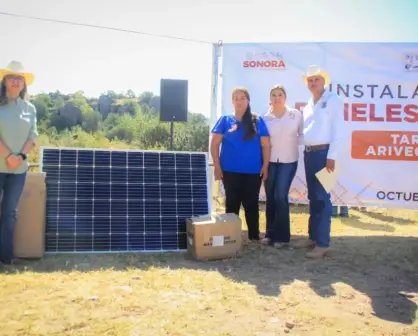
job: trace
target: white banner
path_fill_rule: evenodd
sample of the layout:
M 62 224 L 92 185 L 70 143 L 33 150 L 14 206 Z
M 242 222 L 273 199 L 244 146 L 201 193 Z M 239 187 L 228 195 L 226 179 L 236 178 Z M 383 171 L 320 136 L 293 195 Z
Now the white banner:
M 315 64 L 328 70 L 331 77 L 330 90 L 337 93 L 345 103 L 344 119 L 350 134 L 343 152 L 341 165 L 343 169 L 338 183 L 332 193 L 332 200 L 334 205 L 368 206 L 379 206 L 389 208 L 401 208 L 418 209 L 418 43 L 281 43 L 261 44 L 224 44 L 222 48 L 222 91 L 221 106 L 223 115 L 233 113 L 231 93 L 235 87 L 246 87 L 250 93 L 252 110 L 262 115 L 266 113 L 269 107 L 269 91 L 274 84 L 282 84 L 286 87 L 288 104 L 299 109 L 309 100 L 310 93 L 302 81 L 302 74 L 309 65 Z M 307 194 L 303 161 L 303 150 L 301 146 L 298 170 L 291 189 L 290 196 L 291 201 L 297 203 L 307 203 Z

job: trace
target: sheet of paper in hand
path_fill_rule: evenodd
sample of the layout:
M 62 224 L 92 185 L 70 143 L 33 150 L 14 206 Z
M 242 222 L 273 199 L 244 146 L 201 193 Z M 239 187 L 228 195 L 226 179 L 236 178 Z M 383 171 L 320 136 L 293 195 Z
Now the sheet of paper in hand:
M 333 188 L 337 182 L 340 175 L 340 167 L 338 161 L 335 161 L 335 167 L 333 172 L 327 172 L 329 171 L 325 168 L 316 173 L 316 176 L 326 191 L 329 193 Z

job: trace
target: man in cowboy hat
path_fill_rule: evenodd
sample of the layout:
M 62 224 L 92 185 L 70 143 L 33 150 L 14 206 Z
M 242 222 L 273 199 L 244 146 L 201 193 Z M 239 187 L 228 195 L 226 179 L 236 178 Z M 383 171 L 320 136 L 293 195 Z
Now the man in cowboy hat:
M 305 84 L 311 92 L 312 96 L 303 110 L 304 126 L 304 146 L 305 144 L 304 161 L 310 211 L 309 226 L 309 239 L 301 242 L 295 246 L 304 247 L 313 247 L 313 250 L 307 253 L 307 257 L 314 258 L 321 258 L 328 252 L 330 244 L 330 232 L 331 226 L 332 206 L 330 196 L 326 191 L 317 178 L 315 174 L 325 167 L 330 172 L 334 171 L 335 165 L 341 145 L 344 124 L 344 104 L 338 95 L 327 90 L 327 88 L 330 83 L 330 77 L 327 71 L 312 64 L 304 75 L 303 78 Z
M 34 77 L 32 74 L 25 72 L 21 63 L 13 61 L 4 69 L 0 69 L 0 194 L 2 194 L 0 221 L 0 263 L 7 264 L 15 264 L 18 260 L 15 259 L 13 254 L 14 250 L 13 241 L 14 234 L 17 217 L 17 208 L 24 188 L 28 166 L 27 160 L 27 156 L 34 147 L 36 139 L 38 135 L 36 121 L 36 110 L 35 106 L 26 100 L 26 89 L 33 81 Z

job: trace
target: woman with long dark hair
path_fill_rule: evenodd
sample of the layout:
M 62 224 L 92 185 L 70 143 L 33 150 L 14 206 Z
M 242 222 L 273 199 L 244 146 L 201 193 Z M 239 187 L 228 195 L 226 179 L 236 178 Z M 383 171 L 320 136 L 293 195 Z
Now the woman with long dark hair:
M 226 199 L 226 213 L 234 213 L 238 215 L 242 203 L 244 208 L 246 221 L 248 229 L 248 237 L 250 241 L 259 241 L 259 194 L 262 180 L 266 180 L 268 175 L 268 167 L 270 155 L 270 148 L 269 135 L 266 125 L 263 120 L 251 112 L 249 92 L 244 88 L 238 88 L 232 91 L 232 102 L 235 111 L 234 115 L 222 116 L 217 122 L 212 130 L 211 153 L 214 165 L 215 175 L 215 180 L 222 180 L 224 186 Z
M 17 218 L 17 209 L 26 179 L 27 170 L 28 166 L 27 161 L 27 155 L 33 148 L 38 135 L 36 123 L 36 110 L 34 106 L 26 100 L 27 96 L 27 86 L 33 82 L 34 76 L 24 71 L 21 63 L 15 61 L 10 63 L 8 67 L 4 69 L 0 69 L 0 101 L 0 192 L 3 196 L 1 203 L 0 232 L 0 262 L 7 264 L 12 264 L 16 263 L 13 253 L 14 249 L 13 243 L 15 227 Z

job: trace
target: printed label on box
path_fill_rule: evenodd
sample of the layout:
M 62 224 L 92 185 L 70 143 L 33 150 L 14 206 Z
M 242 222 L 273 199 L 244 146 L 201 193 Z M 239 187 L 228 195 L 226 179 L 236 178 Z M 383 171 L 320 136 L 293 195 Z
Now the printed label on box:
M 224 236 L 213 236 L 212 245 L 213 246 L 224 246 Z

